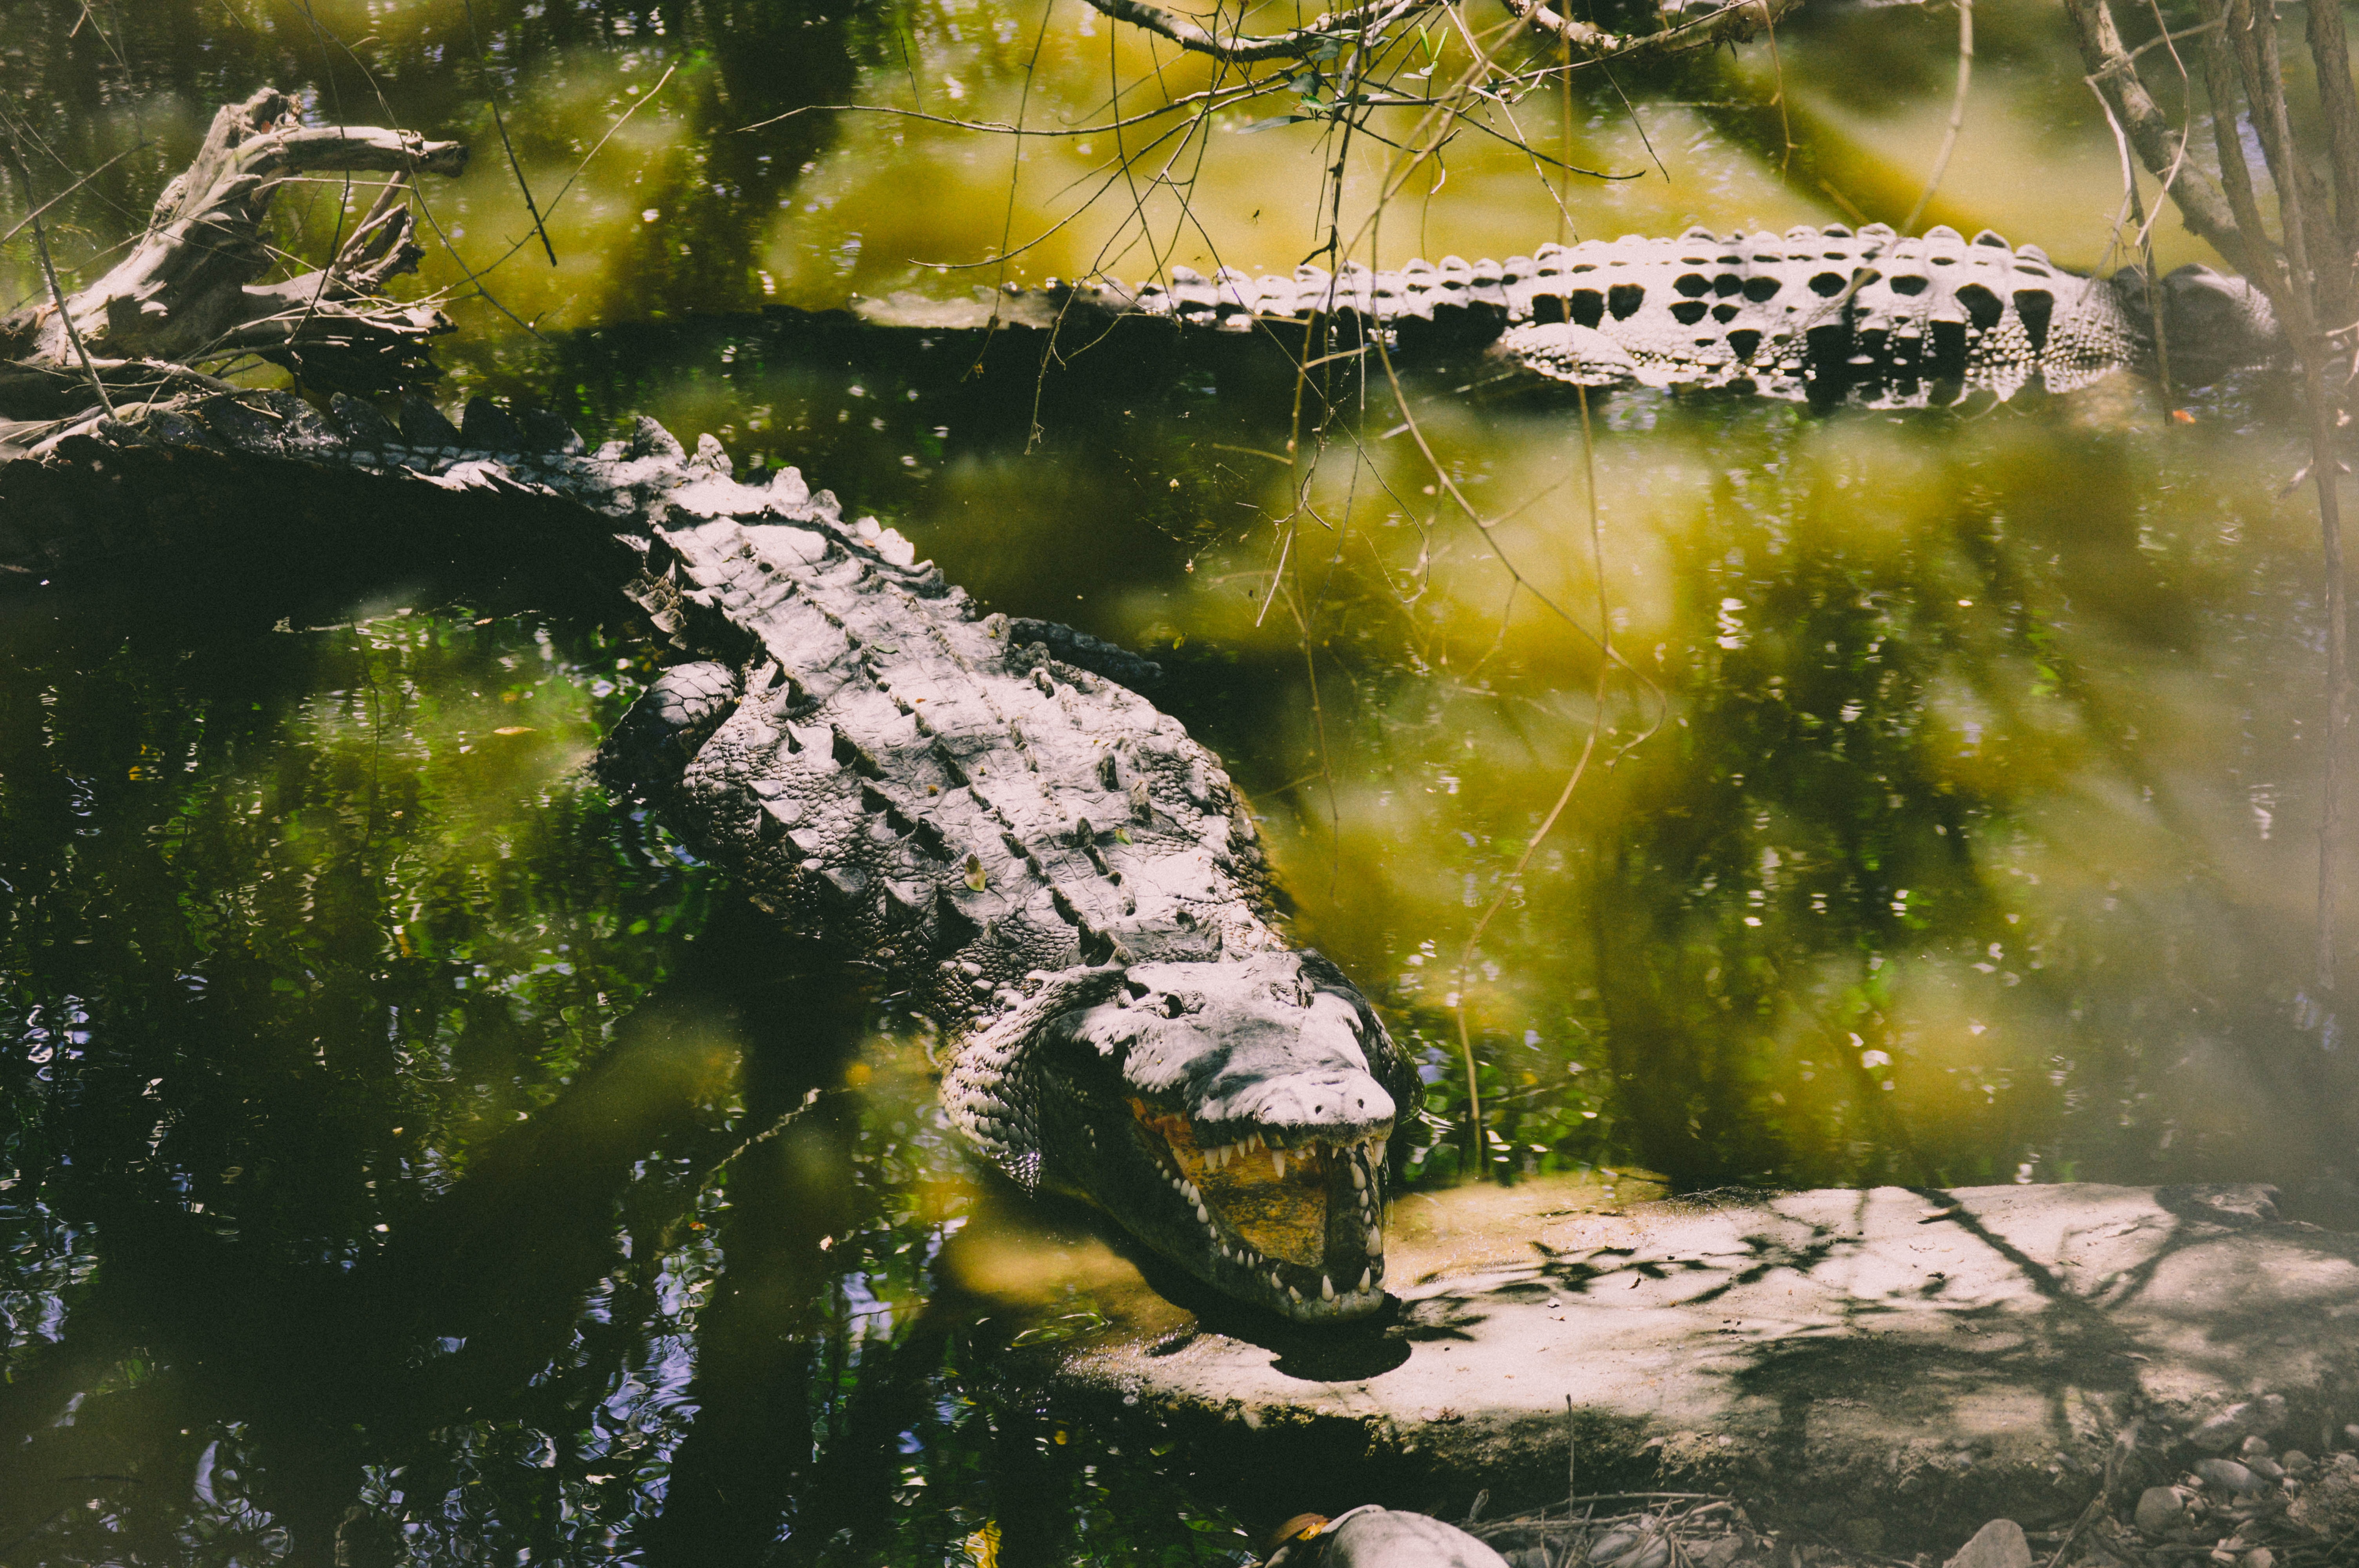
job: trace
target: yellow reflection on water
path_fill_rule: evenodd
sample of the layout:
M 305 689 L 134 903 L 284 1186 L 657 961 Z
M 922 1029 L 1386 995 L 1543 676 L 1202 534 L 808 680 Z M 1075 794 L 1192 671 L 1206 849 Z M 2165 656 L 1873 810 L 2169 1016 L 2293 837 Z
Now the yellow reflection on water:
M 2304 1011 L 2314 858 L 2310 519 L 2277 489 L 2296 460 L 2267 428 L 2161 418 L 2152 387 L 2132 384 L 1961 416 L 1816 415 L 1723 400 L 1603 400 L 1596 410 L 1596 545 L 1618 666 L 1596 708 L 1598 605 L 1578 411 L 1414 398 L 1430 448 L 1489 526 L 1459 514 L 1384 405 L 1296 470 L 1231 469 L 1219 505 L 1246 501 L 1260 521 L 1212 525 L 1184 573 L 1133 588 L 1089 624 L 1181 655 L 1199 646 L 1259 672 L 1256 718 L 1197 713 L 1256 800 L 1306 935 L 1380 994 L 1434 1079 L 1430 1105 L 1449 1121 L 1463 1111 L 1460 1014 L 1484 1071 L 1491 1166 L 1627 1154 L 1678 1179 L 1988 1179 L 2305 1161 L 2326 1126 L 2285 1132 L 2284 1072 L 2327 1071 L 2335 1037 Z M 920 543 L 1010 603 L 1036 573 L 990 574 L 1074 533 L 1027 469 L 969 470 Z M 1560 818 L 1531 847 L 1595 725 L 1599 748 Z M 1446 1169 L 1461 1129 L 1428 1128 Z

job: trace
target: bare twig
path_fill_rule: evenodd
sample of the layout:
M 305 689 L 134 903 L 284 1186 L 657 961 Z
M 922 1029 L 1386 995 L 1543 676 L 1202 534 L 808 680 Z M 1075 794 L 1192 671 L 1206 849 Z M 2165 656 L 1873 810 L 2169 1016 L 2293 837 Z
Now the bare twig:
M 1699 17 L 1651 34 L 1616 35 L 1555 11 L 1540 0 L 1504 0 L 1510 11 L 1564 43 L 1584 63 L 1635 61 L 1685 50 L 1747 40 L 1799 7 L 1802 0 L 1735 0 Z
M 0 244 L 5 244 L 53 208 L 96 178 L 107 168 L 135 152 L 145 150 L 150 144 L 144 139 L 125 149 L 74 181 L 41 204 L 5 233 L 0 233 Z
M 540 211 L 530 189 L 506 130 L 495 92 L 486 89 L 486 98 L 503 149 L 532 221 L 535 231 L 541 241 L 549 265 L 554 268 L 558 262 Z M 483 48 L 471 0 L 462 0 L 471 33 L 479 59 L 483 54 Z
M 1352 10 L 1324 15 L 1300 27 L 1272 35 L 1216 34 L 1193 19 L 1144 0 L 1088 0 L 1101 13 L 1160 36 L 1188 49 L 1234 63 L 1301 59 L 1343 43 L 1370 44 L 1380 41 L 1386 29 L 1430 10 L 1440 9 L 1457 18 L 1445 0 L 1381 0 Z M 1658 32 L 1618 35 L 1559 12 L 1539 0 L 1506 0 L 1508 9 L 1526 25 L 1560 40 L 1582 63 L 1643 59 L 1747 39 L 1802 4 L 1800 0 L 1736 0 L 1693 20 L 1680 22 Z
M 1438 0 L 1382 0 L 1350 11 L 1323 15 L 1306 26 L 1279 34 L 1259 37 L 1236 34 L 1223 38 L 1194 20 L 1145 0 L 1088 0 L 1093 8 L 1111 17 L 1168 38 L 1186 50 L 1206 54 L 1227 62 L 1242 63 L 1276 59 L 1299 59 L 1336 41 L 1387 25 L 1441 3 Z
M 2124 47 L 2105 0 L 2063 0 L 2093 86 L 2116 114 L 2147 169 L 2167 179 L 2170 196 L 2188 227 L 2241 269 L 2251 272 L 2245 237 L 2222 187 L 2198 169 L 2182 167 L 2183 135 L 2174 146 L 2174 128 L 2139 77 Z
M 97 401 L 111 418 L 116 411 L 85 344 L 71 318 L 71 307 L 59 281 L 39 218 L 39 206 L 28 171 L 12 147 L 10 159 L 25 194 L 27 208 L 35 211 L 30 222 L 40 269 L 55 309 Z
M 1950 116 L 1940 146 L 1926 185 L 1899 230 L 1904 233 L 1912 233 L 1940 186 L 1961 135 L 1971 82 L 1973 54 L 1973 0 L 1956 0 L 1959 16 L 1958 71 Z

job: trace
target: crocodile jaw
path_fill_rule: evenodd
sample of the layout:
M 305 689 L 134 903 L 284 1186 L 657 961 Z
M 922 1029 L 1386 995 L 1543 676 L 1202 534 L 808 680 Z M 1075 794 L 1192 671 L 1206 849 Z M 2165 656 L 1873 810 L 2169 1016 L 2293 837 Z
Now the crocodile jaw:
M 1340 1321 L 1373 1314 L 1384 1302 L 1386 1134 L 1337 1142 L 1311 1134 L 1288 1143 L 1282 1133 L 1252 1132 L 1231 1143 L 1212 1143 L 1185 1117 L 1135 1100 L 1131 1106 L 1143 1150 L 1172 1198 L 1159 1225 L 1133 1225 L 1162 1252 L 1207 1283 L 1299 1322 Z
M 1364 1316 L 1383 1305 L 1386 1147 L 1398 1107 L 1371 1066 L 1400 1055 L 1362 999 L 1298 954 L 1274 954 L 1240 961 L 1134 965 L 1109 999 L 1058 1019 L 1053 1033 L 1066 1048 L 1049 1053 L 1050 1080 L 1066 1076 L 1079 1098 L 1101 1104 L 1118 1094 L 1133 1136 L 1095 1140 L 1087 1174 L 1047 1162 L 1049 1179 L 1081 1192 L 1156 1251 L 1215 1289 L 1295 1321 L 1329 1322 Z M 1118 1084 L 1088 1083 L 1111 1068 Z

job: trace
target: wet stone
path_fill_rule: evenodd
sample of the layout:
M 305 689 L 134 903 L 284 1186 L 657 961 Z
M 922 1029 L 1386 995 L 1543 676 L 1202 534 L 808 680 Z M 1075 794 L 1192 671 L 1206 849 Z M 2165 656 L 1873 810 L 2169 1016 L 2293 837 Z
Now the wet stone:
M 2185 1498 L 2175 1487 L 2158 1486 L 2147 1488 L 2140 1496 L 2134 1515 L 2135 1523 L 2141 1532 L 2150 1537 L 2160 1537 L 2180 1522 L 2185 1515 Z
M 2033 1555 L 2023 1528 L 2013 1519 L 2000 1519 L 1986 1523 L 1947 1564 L 1944 1568 L 2031 1568 Z
M 2193 1472 L 2208 1485 L 2234 1494 L 2245 1494 L 2256 1489 L 2260 1482 L 2251 1469 L 2238 1462 L 2219 1458 L 2207 1458 L 2197 1463 Z
M 2245 1436 L 2275 1430 L 2286 1421 L 2287 1406 L 2284 1397 L 2273 1394 L 2259 1400 L 2238 1401 L 2201 1422 L 2190 1440 L 2198 1447 L 2216 1454 L 2239 1443 Z

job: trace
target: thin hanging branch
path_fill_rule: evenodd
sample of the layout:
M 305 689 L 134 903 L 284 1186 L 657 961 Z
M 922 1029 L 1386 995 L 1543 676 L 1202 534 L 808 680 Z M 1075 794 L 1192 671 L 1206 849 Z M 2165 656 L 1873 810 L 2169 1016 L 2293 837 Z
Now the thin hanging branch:
M 1961 135 L 1973 72 L 1973 34 L 1972 0 L 1956 0 L 1959 17 L 1958 71 L 1951 113 L 1940 146 L 1926 185 L 1900 228 L 1903 233 L 1915 233 L 1918 223 L 1938 191 Z
M 487 86 L 485 96 L 503 150 L 532 222 L 535 232 L 543 245 L 549 265 L 554 268 L 558 262 L 542 214 L 535 200 L 506 127 L 495 92 Z M 484 54 L 471 0 L 465 0 L 465 9 L 471 35 L 480 59 Z
M 2219 183 L 2183 160 L 2184 138 L 2148 91 L 2124 45 L 2105 0 L 2063 0 L 2092 84 L 2115 114 L 2145 167 L 2165 184 L 2187 227 L 2249 276 L 2252 270 L 2243 232 Z
M 1234 63 L 1300 59 L 1342 47 L 1374 48 L 1388 40 L 1391 28 L 1430 12 L 1448 9 L 1447 0 L 1383 0 L 1349 10 L 1326 14 L 1299 27 L 1273 35 L 1216 34 L 1195 19 L 1145 0 L 1088 0 L 1095 9 L 1114 19 L 1160 36 L 1185 49 Z M 1539 0 L 1505 0 L 1509 11 L 1531 28 L 1560 42 L 1581 63 L 1640 59 L 1747 40 L 1799 6 L 1803 0 L 1738 0 L 1690 21 L 1667 14 L 1660 31 L 1618 35 L 1556 11 Z
M 1561 14 L 1538 0 L 1504 0 L 1509 10 L 1569 49 L 1578 63 L 1633 62 L 1701 48 L 1744 42 L 1770 28 L 1800 5 L 1803 0 L 1736 0 L 1692 20 L 1676 22 L 1657 32 L 1617 35 Z
M 1303 27 L 1271 36 L 1216 35 L 1193 19 L 1145 0 L 1088 0 L 1092 6 L 1108 16 L 1167 38 L 1185 49 L 1234 63 L 1300 58 L 1339 42 L 1351 41 L 1440 4 L 1441 0 L 1386 0 L 1339 13 L 1327 13 Z

